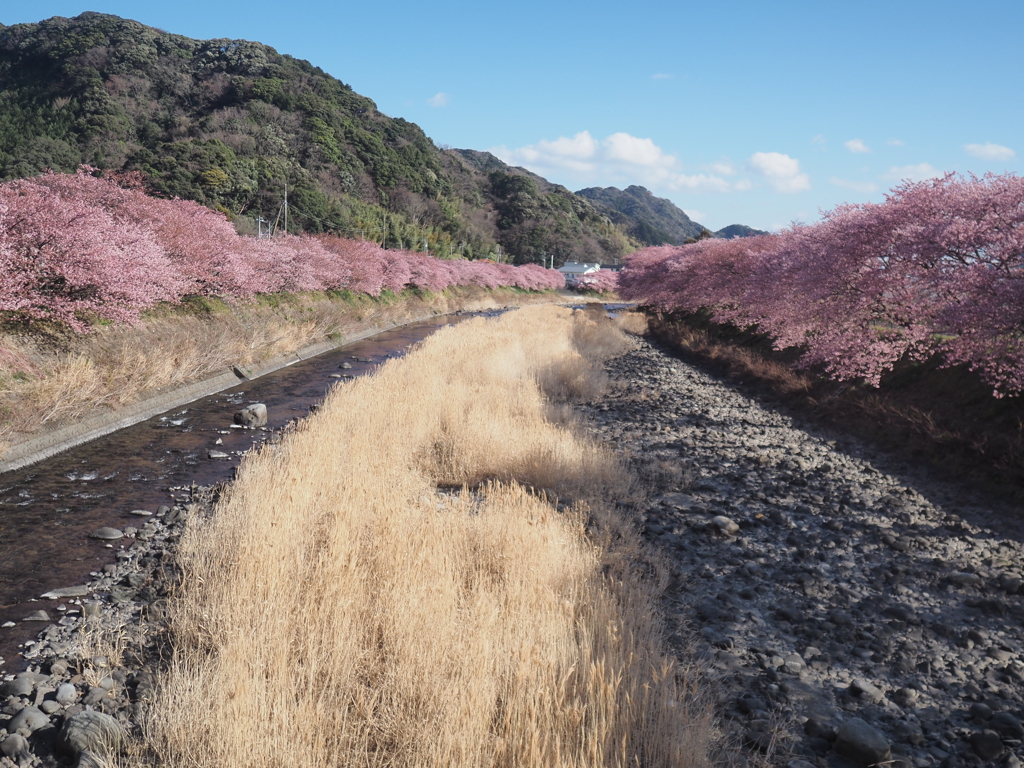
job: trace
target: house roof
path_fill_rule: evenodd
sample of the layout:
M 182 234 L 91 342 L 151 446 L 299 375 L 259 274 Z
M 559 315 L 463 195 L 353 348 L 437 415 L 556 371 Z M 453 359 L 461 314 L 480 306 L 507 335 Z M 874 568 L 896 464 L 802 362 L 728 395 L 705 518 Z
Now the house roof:
M 557 270 L 564 274 L 584 274 L 599 271 L 602 265 L 596 263 L 589 263 L 567 262 Z

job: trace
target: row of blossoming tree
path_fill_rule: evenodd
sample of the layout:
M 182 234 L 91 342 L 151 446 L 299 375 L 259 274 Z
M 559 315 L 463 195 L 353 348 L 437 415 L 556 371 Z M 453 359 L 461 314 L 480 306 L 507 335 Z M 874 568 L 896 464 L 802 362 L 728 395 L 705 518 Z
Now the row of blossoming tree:
M 800 347 L 804 366 L 819 365 L 837 380 L 862 378 L 873 385 L 901 358 L 922 360 L 938 354 L 946 365 L 968 364 L 1001 394 L 1024 391 L 1024 179 L 1011 174 L 967 178 L 951 174 L 941 178 L 898 186 L 880 204 L 844 205 L 823 214 L 819 224 L 794 226 L 776 235 L 730 240 L 705 240 L 687 246 L 650 248 L 633 255 L 619 277 L 620 294 L 663 311 L 708 311 L 715 322 L 755 327 L 771 336 L 777 348 Z
M 559 272 L 532 265 L 518 267 L 485 261 L 441 260 L 419 252 L 385 250 L 373 243 L 329 236 L 258 239 L 238 235 L 226 217 L 190 201 L 152 198 L 136 187 L 93 175 L 87 167 L 74 174 L 52 174 L 0 184 L 0 318 L 27 321 L 52 320 L 84 332 L 93 318 L 130 323 L 159 302 L 177 302 L 190 294 L 242 300 L 260 294 L 300 291 L 347 290 L 377 296 L 384 290 L 398 292 L 408 287 L 439 291 L 451 286 L 516 287 L 532 290 L 563 288 L 565 282 Z

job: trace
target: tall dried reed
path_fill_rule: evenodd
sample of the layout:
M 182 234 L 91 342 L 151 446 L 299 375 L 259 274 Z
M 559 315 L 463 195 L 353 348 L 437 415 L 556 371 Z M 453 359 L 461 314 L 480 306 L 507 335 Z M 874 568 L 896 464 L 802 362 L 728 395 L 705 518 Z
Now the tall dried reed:
M 645 313 L 633 310 L 620 313 L 615 318 L 615 322 L 618 327 L 627 333 L 640 336 L 648 334 L 648 319 Z
M 651 576 L 641 577 L 639 541 L 610 504 L 637 492 L 627 472 L 607 451 L 547 416 L 551 403 L 540 384 L 566 398 L 594 388 L 578 371 L 586 353 L 622 347 L 621 332 L 587 313 L 539 306 L 491 320 L 478 319 L 435 333 L 404 359 L 387 362 L 375 375 L 340 385 L 297 432 L 245 459 L 229 492 L 209 518 L 191 523 L 180 544 L 184 586 L 172 602 L 173 656 L 145 728 L 151 755 L 159 765 L 206 766 L 540 766 L 702 766 L 707 764 L 709 721 L 690 670 L 672 662 L 663 644 Z M 560 379 L 554 373 L 561 365 L 575 372 Z

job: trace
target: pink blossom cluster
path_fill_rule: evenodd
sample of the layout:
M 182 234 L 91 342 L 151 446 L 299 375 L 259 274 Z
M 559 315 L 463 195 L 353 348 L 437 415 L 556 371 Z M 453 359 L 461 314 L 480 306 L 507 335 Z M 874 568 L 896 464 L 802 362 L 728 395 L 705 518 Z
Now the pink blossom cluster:
M 946 365 L 965 364 L 978 371 L 1000 394 L 1024 392 L 1024 179 L 1012 174 L 963 177 L 950 173 L 941 178 L 896 186 L 880 204 L 844 205 L 823 214 L 821 222 L 809 226 L 797 225 L 777 235 L 728 240 L 705 240 L 686 246 L 649 248 L 632 256 L 618 279 L 622 296 L 665 311 L 708 311 L 714 321 L 756 327 L 771 336 L 776 348 L 800 347 L 804 366 L 819 365 L 836 379 L 862 378 L 876 387 L 882 374 L 902 358 L 921 360 L 939 354 Z
M 530 290 L 560 289 L 565 283 L 560 273 L 534 265 L 517 267 L 484 261 L 440 260 L 423 253 L 385 250 L 373 243 L 332 237 L 283 236 L 265 239 L 238 236 L 227 217 L 190 201 L 152 198 L 135 185 L 94 176 L 87 167 L 74 174 L 52 174 L 0 184 L 0 318 L 56 321 L 83 332 L 91 317 L 128 323 L 159 302 L 176 302 L 191 294 L 240 299 L 281 292 L 345 289 L 377 296 L 383 289 L 398 292 L 408 287 L 439 291 L 451 286 L 514 287 Z
M 600 269 L 599 271 L 580 276 L 576 281 L 576 285 L 583 289 L 601 293 L 614 291 L 618 288 L 617 272 L 606 269 Z

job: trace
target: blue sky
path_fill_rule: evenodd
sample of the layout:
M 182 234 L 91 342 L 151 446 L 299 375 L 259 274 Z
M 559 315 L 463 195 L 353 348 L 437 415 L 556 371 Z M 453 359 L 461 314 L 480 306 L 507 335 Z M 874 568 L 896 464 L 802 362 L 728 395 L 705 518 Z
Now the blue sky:
M 1024 4 L 1018 0 L 959 2 L 936 0 L 740 2 L 539 2 L 532 0 L 503 4 L 432 2 L 349 3 L 192 0 L 158 3 L 88 0 L 88 6 L 62 0 L 30 0 L 0 11 L 0 22 L 10 24 L 91 10 L 116 14 L 189 37 L 254 39 L 317 65 L 375 101 L 384 113 L 417 122 L 437 144 L 487 150 L 569 187 L 642 185 L 668 198 L 713 230 L 737 222 L 772 230 L 796 220 L 809 222 L 839 203 L 878 200 L 903 178 L 921 179 L 942 172 L 1019 172 L 1024 146 Z

